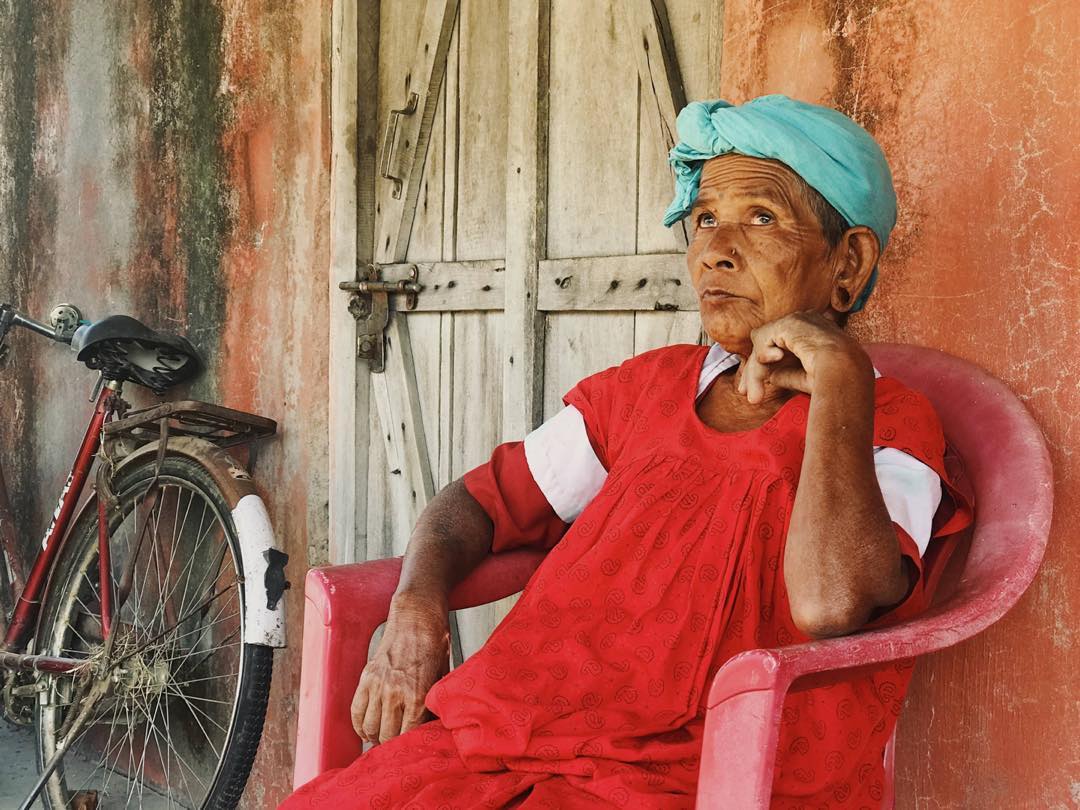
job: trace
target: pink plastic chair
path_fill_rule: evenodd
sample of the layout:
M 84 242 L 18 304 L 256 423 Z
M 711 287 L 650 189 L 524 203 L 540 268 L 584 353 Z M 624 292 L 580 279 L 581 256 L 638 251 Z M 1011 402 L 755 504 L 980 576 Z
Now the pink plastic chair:
M 1017 601 L 1035 575 L 1047 542 L 1052 506 L 1052 469 L 1042 434 L 1020 401 L 1001 383 L 974 365 L 931 349 L 879 343 L 868 348 L 877 369 L 928 395 L 942 420 L 949 443 L 959 455 L 978 510 L 970 548 L 955 588 L 917 619 L 885 629 L 777 649 L 752 650 L 732 658 L 716 673 L 709 696 L 697 800 L 698 807 L 762 810 L 769 807 L 782 704 L 788 691 L 842 681 L 856 668 L 916 656 L 953 645 L 994 623 Z M 375 630 L 385 621 L 400 569 L 400 558 L 313 570 L 307 576 L 302 672 L 294 786 L 299 786 L 326 770 L 348 764 L 362 751 L 351 725 L 348 708 Z M 489 556 L 452 594 L 451 607 L 457 609 L 490 602 L 521 590 L 543 557 L 542 552 L 518 551 Z M 887 787 L 883 808 L 893 808 L 893 754 L 891 744 L 886 753 Z

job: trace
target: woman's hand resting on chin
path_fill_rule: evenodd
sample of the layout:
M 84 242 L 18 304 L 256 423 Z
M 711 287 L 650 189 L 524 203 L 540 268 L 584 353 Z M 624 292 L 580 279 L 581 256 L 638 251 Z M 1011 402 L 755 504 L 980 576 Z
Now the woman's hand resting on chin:
M 769 388 L 786 389 L 813 395 L 822 385 L 853 384 L 873 386 L 873 365 L 862 347 L 832 320 L 819 312 L 797 312 L 756 328 L 750 333 L 754 348 L 742 365 L 737 388 L 751 403 L 758 404 L 766 398 Z

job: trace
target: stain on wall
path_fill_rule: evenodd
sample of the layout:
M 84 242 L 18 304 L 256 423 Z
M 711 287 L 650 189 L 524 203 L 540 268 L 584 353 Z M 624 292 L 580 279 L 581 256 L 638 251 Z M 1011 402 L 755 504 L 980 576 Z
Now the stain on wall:
M 293 755 L 303 572 L 327 553 L 327 301 L 329 157 L 328 118 L 328 17 L 309 6 L 256 0 L 0 0 L 0 298 L 42 318 L 54 302 L 72 301 L 91 319 L 119 313 L 134 315 L 157 329 L 187 334 L 207 358 L 207 373 L 182 393 L 276 418 L 281 434 L 251 451 L 249 463 L 263 488 L 279 539 L 291 556 L 290 575 L 296 586 L 288 595 L 293 648 L 277 655 L 266 731 L 244 804 L 271 808 L 290 788 Z M 66 349 L 21 333 L 13 337 L 11 362 L 0 374 L 6 401 L 0 419 L 0 453 L 17 515 L 25 518 L 21 539 L 28 552 L 43 532 L 91 408 L 86 401 L 95 379 Z M 131 387 L 126 393 L 136 405 L 150 404 L 154 397 Z
M 40 144 L 39 133 L 57 124 L 57 106 L 45 107 L 49 87 L 58 83 L 58 71 L 64 57 L 69 24 L 65 5 L 45 2 L 36 4 L 7 1 L 0 32 L 0 89 L 4 102 L 0 110 L 0 157 L 4 170 L 0 183 L 0 230 L 0 268 L 0 295 L 10 302 L 28 306 L 40 277 L 52 264 L 51 250 L 34 251 L 36 243 L 51 244 L 56 210 L 56 184 L 43 176 L 42 168 L 54 155 Z M 23 514 L 44 512 L 46 500 L 35 491 L 33 460 L 37 457 L 40 437 L 32 427 L 39 409 L 36 382 L 40 371 L 35 358 L 26 350 L 32 340 L 25 334 L 12 338 L 13 355 L 23 361 L 11 363 L 4 375 L 15 383 L 16 396 L 8 398 L 2 438 L 8 485 L 13 508 Z M 43 19 L 51 19 L 49 31 L 41 31 Z M 33 545 L 24 537 L 26 547 Z
M 1080 329 L 1080 250 L 1075 225 L 1080 215 L 1080 158 L 1070 134 L 1080 113 L 1076 84 L 1080 19 L 1071 3 L 993 0 L 914 2 L 899 0 L 810 0 L 804 3 L 727 0 L 721 95 L 735 101 L 774 91 L 840 107 L 869 129 L 881 143 L 894 170 L 901 217 L 883 261 L 881 282 L 865 313 L 851 322 L 862 339 L 899 341 L 937 347 L 980 364 L 1007 383 L 1028 405 L 1047 437 L 1055 467 L 1056 508 L 1047 558 L 1031 589 L 1007 617 L 979 637 L 921 662 L 900 725 L 898 753 L 898 808 L 1073 808 L 1080 802 L 1080 750 L 1076 628 L 1080 595 L 1080 560 L 1074 551 L 1080 535 L 1080 460 L 1074 450 L 1080 430 L 1080 364 L 1073 344 Z

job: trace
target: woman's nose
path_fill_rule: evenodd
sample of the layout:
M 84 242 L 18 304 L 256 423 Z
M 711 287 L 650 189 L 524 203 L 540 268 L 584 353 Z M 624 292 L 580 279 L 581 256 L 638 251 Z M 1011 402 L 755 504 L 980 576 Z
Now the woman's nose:
M 700 256 L 700 261 L 709 269 L 719 269 L 736 270 L 740 263 L 739 240 L 739 226 L 732 224 L 719 223 L 713 229 Z

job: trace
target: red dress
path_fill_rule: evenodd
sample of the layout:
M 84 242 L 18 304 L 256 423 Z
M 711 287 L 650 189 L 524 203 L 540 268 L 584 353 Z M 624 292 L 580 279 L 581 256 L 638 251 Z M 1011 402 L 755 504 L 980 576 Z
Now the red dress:
M 295 793 L 282 807 L 387 808 L 647 808 L 679 810 L 693 806 L 704 720 L 703 700 L 713 674 L 728 658 L 747 649 L 788 645 L 806 640 L 791 620 L 782 570 L 784 545 L 804 451 L 809 396 L 794 395 L 760 428 L 734 433 L 718 433 L 701 422 L 694 407 L 698 376 L 708 347 L 679 345 L 648 352 L 583 380 L 563 398 L 582 413 L 593 447 L 609 474 L 601 490 L 569 528 L 550 512 L 542 517 L 521 511 L 532 495 L 500 486 L 521 458 L 518 443 L 500 446 L 490 462 L 466 476 L 466 484 L 496 522 L 495 551 L 527 544 L 554 546 L 515 606 L 480 651 L 432 687 L 426 703 L 438 719 L 370 750 L 345 769 L 324 774 Z M 774 782 L 773 808 L 879 808 L 883 790 L 883 751 L 902 705 L 912 666 L 907 662 L 859 676 L 854 682 L 792 694 L 785 705 Z M 942 428 L 927 400 L 894 380 L 881 377 L 875 388 L 875 445 L 899 448 L 931 467 L 946 482 Z M 895 621 L 920 611 L 929 599 L 917 547 L 898 526 L 902 550 L 920 569 L 920 579 L 906 601 L 878 622 Z M 946 530 L 955 530 L 967 520 L 962 506 Z

